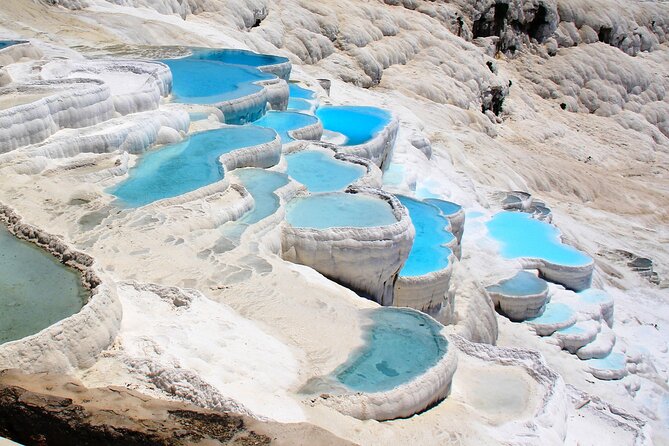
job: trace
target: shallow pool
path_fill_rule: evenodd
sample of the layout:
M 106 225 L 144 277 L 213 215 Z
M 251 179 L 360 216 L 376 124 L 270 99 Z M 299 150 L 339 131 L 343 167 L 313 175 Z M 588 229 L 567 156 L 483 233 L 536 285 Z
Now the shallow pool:
M 335 371 L 336 379 L 352 390 L 366 392 L 379 392 L 386 391 L 410 381 L 424 373 L 438 362 L 448 350 L 448 341 L 440 334 L 442 326 L 427 316 L 415 311 L 397 308 L 383 308 L 371 311 L 372 324 L 367 329 L 365 335 L 365 345 L 359 350 L 353 353 L 347 361 Z
M 194 104 L 216 104 L 244 97 L 261 91 L 262 87 L 253 82 L 272 79 L 277 76 L 264 73 L 255 68 L 245 66 L 228 64 L 213 60 L 204 60 L 189 58 L 161 60 L 170 67 L 173 78 L 173 87 L 172 92 L 175 102 Z M 263 103 L 247 110 L 240 110 L 233 113 L 229 110 L 225 117 L 225 122 L 235 124 L 252 121 L 264 115 L 266 104 Z
M 503 281 L 497 284 L 486 288 L 488 291 L 501 294 L 508 296 L 520 296 L 535 295 L 546 292 L 548 290 L 548 286 L 547 282 L 533 274 L 526 271 L 521 271 L 511 278 Z
M 313 113 L 314 107 L 316 106 L 309 101 L 304 99 L 294 98 L 289 98 L 287 109 L 289 110 L 305 112 L 309 113 Z
M 291 131 L 309 126 L 318 123 L 318 119 L 312 115 L 291 111 L 270 111 L 252 124 L 256 126 L 270 128 L 276 131 L 280 136 L 282 144 L 285 144 L 295 140 L 289 134 Z
M 260 67 L 280 64 L 290 62 L 286 57 L 256 53 L 247 50 L 231 49 L 205 49 L 200 48 L 194 49 L 189 57 L 190 59 L 209 60 L 229 64 L 241 65 L 253 67 Z
M 429 198 L 422 200 L 425 202 L 435 206 L 441 211 L 444 216 L 450 216 L 460 211 L 462 208 L 461 206 L 455 203 L 448 201 L 436 198 Z
M 27 43 L 27 41 L 17 40 L 0 40 L 0 49 L 4 49 L 4 48 L 18 44 L 25 43 Z
M 452 253 L 451 249 L 444 245 L 453 242 L 454 236 L 447 229 L 448 221 L 435 206 L 404 196 L 396 195 L 400 202 L 407 208 L 416 232 L 413 244 L 408 257 L 403 267 L 400 271 L 400 276 L 419 276 L 447 268 L 449 262 L 449 257 Z
M 626 364 L 627 360 L 625 355 L 621 353 L 617 352 L 612 352 L 604 358 L 599 358 L 589 359 L 585 361 L 587 365 L 596 369 L 603 370 L 622 370 L 626 368 Z
M 530 318 L 525 321 L 526 322 L 534 324 L 557 324 L 562 323 L 571 319 L 575 316 L 574 310 L 570 307 L 564 304 L 558 303 L 552 303 L 550 302 L 546 304 L 544 312 L 541 315 L 534 318 Z
M 347 139 L 344 145 L 348 146 L 362 144 L 370 140 L 379 132 L 391 122 L 391 114 L 385 110 L 374 107 L 358 106 L 321 106 L 316 111 L 316 115 L 321 121 L 324 127 L 327 131 L 336 132 L 344 135 Z
M 291 98 L 294 98 L 310 100 L 315 98 L 315 92 L 306 88 L 300 86 L 293 82 L 289 82 L 289 93 Z
M 145 205 L 161 199 L 173 197 L 187 193 L 220 180 L 224 175 L 223 168 L 218 160 L 221 155 L 246 147 L 262 144 L 274 140 L 276 133 L 270 129 L 251 126 L 229 127 L 197 133 L 185 140 L 145 154 L 140 158 L 136 166 L 130 170 L 128 178 L 108 191 L 117 197 L 124 206 L 134 207 Z
M 314 192 L 328 192 L 341 190 L 363 176 L 366 172 L 366 168 L 360 165 L 347 162 L 336 159 L 333 155 L 318 151 L 313 151 L 307 150 L 291 154 L 286 156 L 287 166 L 287 172 L 290 177 L 306 186 L 309 191 Z
M 501 254 L 508 259 L 521 258 L 534 258 L 543 259 L 551 263 L 568 266 L 583 266 L 591 263 L 592 259 L 580 251 L 561 242 L 558 229 L 547 223 L 534 219 L 528 214 L 520 212 L 510 212 L 504 211 L 495 215 L 486 224 L 490 236 L 499 241 L 501 245 Z
M 286 208 L 286 220 L 294 227 L 321 229 L 341 227 L 354 227 L 358 228 L 390 225 L 398 222 L 389 203 L 381 198 L 360 194 L 352 194 L 340 192 L 329 193 L 295 198 L 289 202 Z
M 32 335 L 53 324 L 78 312 L 86 301 L 87 293 L 81 284 L 80 275 L 75 271 L 62 265 L 57 259 L 45 251 L 30 243 L 18 239 L 10 233 L 4 225 L 0 224 L 0 344 Z

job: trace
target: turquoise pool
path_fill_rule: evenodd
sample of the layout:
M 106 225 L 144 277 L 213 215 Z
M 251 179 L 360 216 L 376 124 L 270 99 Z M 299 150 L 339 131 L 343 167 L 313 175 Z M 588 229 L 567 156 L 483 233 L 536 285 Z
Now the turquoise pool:
M 546 292 L 548 290 L 548 286 L 547 282 L 533 274 L 526 271 L 521 271 L 513 277 L 503 281 L 493 286 L 487 287 L 488 291 L 506 295 L 509 296 L 520 296 L 535 295 Z
M 78 312 L 84 304 L 88 294 L 81 284 L 80 276 L 76 271 L 66 267 L 56 260 L 52 255 L 30 243 L 18 239 L 10 233 L 4 225 L 0 224 L 0 344 L 32 335 L 53 324 Z
M 229 127 L 197 133 L 185 140 L 145 154 L 140 158 L 136 166 L 130 170 L 128 178 L 108 191 L 117 197 L 123 205 L 130 207 L 138 207 L 163 199 L 178 196 L 218 181 L 224 177 L 223 167 L 219 164 L 219 156 L 236 150 L 269 142 L 275 139 L 276 133 L 270 129 L 251 126 Z
M 400 276 L 420 276 L 446 268 L 449 263 L 449 257 L 452 253 L 451 249 L 444 245 L 453 242 L 454 237 L 446 228 L 449 224 L 447 219 L 443 216 L 438 208 L 429 204 L 404 196 L 396 195 L 400 202 L 407 208 L 416 232 L 415 238 L 409 255 L 403 267 L 400 271 Z
M 208 49 L 198 48 L 193 50 L 191 55 L 187 57 L 191 59 L 216 61 L 227 64 L 241 65 L 253 67 L 260 67 L 281 64 L 289 62 L 287 58 L 280 56 L 256 53 L 247 50 L 231 49 Z
M 549 325 L 562 323 L 569 320 L 575 316 L 575 313 L 573 309 L 565 304 L 548 302 L 542 315 L 532 318 L 530 318 L 525 321 L 534 324 Z
M 309 126 L 318 123 L 318 119 L 314 116 L 302 113 L 290 111 L 270 111 L 252 124 L 256 126 L 270 128 L 276 131 L 280 136 L 282 144 L 285 144 L 295 140 L 289 134 L 291 131 Z
M 435 365 L 448 351 L 448 341 L 440 334 L 442 326 L 424 314 L 406 309 L 396 308 L 382 308 L 371 311 L 372 324 L 366 329 L 365 338 L 366 343 L 361 349 L 353 353 L 347 361 L 335 371 L 336 379 L 352 390 L 366 392 L 380 392 L 389 390 L 413 380 Z
M 352 194 L 340 192 L 320 194 L 296 198 L 290 201 L 286 207 L 286 220 L 294 227 L 320 229 L 343 227 L 353 227 L 358 228 L 390 225 L 397 222 L 389 203 L 380 198 L 359 194 Z
M 448 201 L 435 198 L 428 198 L 422 201 L 435 206 L 441 211 L 444 216 L 450 216 L 460 211 L 462 208 L 461 206 L 455 203 Z
M 316 111 L 316 115 L 321 121 L 323 126 L 326 130 L 343 134 L 348 139 L 344 145 L 350 146 L 362 144 L 370 140 L 379 132 L 391 122 L 391 114 L 385 110 L 373 107 L 359 106 L 321 106 Z
M 290 97 L 293 98 L 303 99 L 310 100 L 314 99 L 316 97 L 315 92 L 306 88 L 299 86 L 297 83 L 291 82 L 289 84 L 289 89 Z
M 543 259 L 554 264 L 569 266 L 583 266 L 591 263 L 592 259 L 580 251 L 570 246 L 561 243 L 558 230 L 554 226 L 532 218 L 529 214 L 518 212 L 510 212 L 504 211 L 495 215 L 486 224 L 490 236 L 499 241 L 501 245 L 501 254 L 508 259 L 523 258 L 534 258 Z
M 288 165 L 287 172 L 290 177 L 306 186 L 309 191 L 314 192 L 328 192 L 341 190 L 363 176 L 366 172 L 366 168 L 360 165 L 347 162 L 336 159 L 333 155 L 318 151 L 314 151 L 306 150 L 285 156 Z

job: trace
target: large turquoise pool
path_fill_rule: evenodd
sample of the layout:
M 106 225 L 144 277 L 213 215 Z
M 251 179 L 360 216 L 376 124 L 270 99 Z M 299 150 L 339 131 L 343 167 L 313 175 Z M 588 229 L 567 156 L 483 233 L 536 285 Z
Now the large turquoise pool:
M 194 134 L 185 140 L 145 154 L 139 159 L 138 163 L 129 173 L 129 177 L 118 185 L 108 190 L 126 206 L 133 207 L 142 206 L 161 199 L 173 197 L 187 193 L 220 180 L 224 175 L 223 168 L 218 160 L 221 155 L 243 148 L 269 142 L 275 139 L 276 133 L 270 129 L 251 126 L 227 127 Z
M 352 194 L 340 192 L 336 192 L 295 198 L 288 203 L 286 209 L 286 219 L 293 227 L 320 229 L 343 227 L 355 227 L 359 228 L 390 225 L 397 222 L 389 203 L 381 198 L 360 194 Z
M 504 211 L 497 214 L 486 223 L 489 235 L 501 243 L 501 254 L 508 259 L 523 258 L 534 258 L 543 259 L 554 264 L 569 266 L 580 266 L 590 264 L 593 260 L 582 252 L 561 242 L 558 229 L 547 223 L 534 219 L 528 214 L 520 212 L 510 212 Z
M 438 208 L 427 203 L 404 196 L 398 195 L 399 201 L 407 208 L 416 232 L 413 244 L 409 255 L 403 267 L 400 271 L 400 276 L 420 276 L 446 268 L 449 263 L 449 257 L 453 252 L 445 245 L 454 241 L 454 236 L 447 230 L 448 220 L 443 216 Z
M 87 293 L 81 284 L 81 279 L 77 272 L 59 263 L 52 255 L 30 243 L 18 239 L 11 234 L 4 225 L 0 224 L 0 344 L 32 335 L 53 324 L 78 312 L 84 305 Z
M 282 144 L 285 144 L 295 140 L 290 136 L 290 132 L 302 128 L 318 123 L 318 119 L 312 115 L 291 111 L 269 111 L 262 117 L 253 123 L 253 125 L 263 127 L 270 128 L 276 131 L 280 136 Z
M 349 146 L 362 144 L 370 140 L 379 132 L 391 122 L 391 114 L 385 110 L 373 107 L 361 106 L 321 106 L 316 111 L 316 115 L 321 121 L 325 130 L 343 134 L 347 139 L 345 145 Z
M 287 58 L 279 56 L 255 53 L 247 50 L 231 49 L 198 49 L 193 50 L 189 58 L 194 59 L 215 61 L 227 64 L 243 65 L 253 67 L 260 67 L 281 64 L 289 62 Z
M 335 158 L 333 154 L 329 154 L 319 151 L 306 150 L 285 156 L 288 165 L 287 172 L 290 177 L 306 186 L 309 191 L 314 192 L 327 192 L 341 190 L 363 176 L 367 169 L 363 166 L 339 160 Z
M 419 312 L 398 308 L 382 308 L 371 311 L 372 324 L 366 330 L 364 347 L 352 354 L 346 363 L 339 367 L 335 372 L 336 379 L 352 390 L 366 392 L 379 392 L 386 391 L 411 381 L 435 365 L 447 353 L 448 341 L 440 333 L 443 327 L 431 318 Z

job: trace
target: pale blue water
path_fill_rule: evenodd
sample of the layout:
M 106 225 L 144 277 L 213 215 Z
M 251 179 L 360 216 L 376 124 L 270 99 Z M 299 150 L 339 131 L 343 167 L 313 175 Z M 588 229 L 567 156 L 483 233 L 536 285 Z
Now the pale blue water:
M 262 87 L 253 83 L 258 81 L 275 78 L 276 76 L 264 73 L 255 68 L 245 66 L 228 64 L 213 60 L 202 60 L 189 58 L 161 60 L 172 70 L 173 80 L 173 88 L 172 92 L 175 102 L 195 104 L 214 104 L 239 98 L 261 91 Z M 253 121 L 263 115 L 265 111 L 265 104 L 233 113 L 228 111 L 225 117 L 226 123 L 236 124 Z
M 436 198 L 428 198 L 423 201 L 435 206 L 446 216 L 450 216 L 460 211 L 462 208 L 461 206 L 455 203 L 449 201 L 443 200 Z
M 398 308 L 380 308 L 372 311 L 370 316 L 373 322 L 366 330 L 365 338 L 366 344 L 359 350 L 353 353 L 346 362 L 335 371 L 336 379 L 352 390 L 366 392 L 379 392 L 386 391 L 408 382 L 419 376 L 435 365 L 448 351 L 448 341 L 440 334 L 442 326 L 427 316 L 415 311 Z
M 367 170 L 363 166 L 335 159 L 333 155 L 329 155 L 319 151 L 311 151 L 307 150 L 288 155 L 286 157 L 288 167 L 287 172 L 290 177 L 306 186 L 309 191 L 314 192 L 328 192 L 341 190 L 363 176 Z
M 321 106 L 316 111 L 316 115 L 322 122 L 324 129 L 340 133 L 347 137 L 347 141 L 344 145 L 348 146 L 361 144 L 370 140 L 391 121 L 391 114 L 385 110 L 373 107 L 359 106 Z
M 286 205 L 286 219 L 288 223 L 295 227 L 321 229 L 339 227 L 355 227 L 359 228 L 390 225 L 397 222 L 389 203 L 382 199 L 360 194 L 351 194 L 340 192 L 321 194 L 304 197 L 299 197 L 292 200 Z
M 626 357 L 624 354 L 617 352 L 612 352 L 604 358 L 595 359 L 591 359 L 584 361 L 590 366 L 602 370 L 620 370 L 626 368 Z
M 252 124 L 256 126 L 270 128 L 276 131 L 280 136 L 282 144 L 285 144 L 295 140 L 289 134 L 291 131 L 309 126 L 318 123 L 318 119 L 314 116 L 302 113 L 290 111 L 270 111 Z
M 445 244 L 452 242 L 455 237 L 446 229 L 448 221 L 435 206 L 404 196 L 396 195 L 400 202 L 408 209 L 416 234 L 409 256 L 400 272 L 400 276 L 419 276 L 447 268 L 449 261 L 449 257 L 453 252 Z
M 308 100 L 296 98 L 289 98 L 287 109 L 290 110 L 300 111 L 307 112 L 312 112 L 314 105 L 310 102 Z
M 281 64 L 289 61 L 287 58 L 279 56 L 255 53 L 247 50 L 231 49 L 193 49 L 192 54 L 188 57 L 193 59 L 217 61 L 227 64 L 243 65 L 253 67 L 258 67 Z
M 10 46 L 22 43 L 26 43 L 28 41 L 14 40 L 0 40 L 0 49 L 3 49 Z
M 602 290 L 591 288 L 586 289 L 577 293 L 584 302 L 592 304 L 598 304 L 610 302 L 612 299 L 607 293 Z
M 513 277 L 487 288 L 489 291 L 511 296 L 521 296 L 534 295 L 545 292 L 548 288 L 547 282 L 533 274 L 525 271 L 521 271 Z
M 161 199 L 173 197 L 187 193 L 220 180 L 224 175 L 223 168 L 219 162 L 219 156 L 246 147 L 266 143 L 273 140 L 276 135 L 274 130 L 250 126 L 229 127 L 198 133 L 179 143 L 170 145 L 143 155 L 136 166 L 130 170 L 128 179 L 109 189 L 109 193 L 113 194 L 126 206 L 133 207 L 142 206 Z
M 592 262 L 591 258 L 575 248 L 561 243 L 559 239 L 559 231 L 554 226 L 534 219 L 528 214 L 520 212 L 510 212 L 504 211 L 497 214 L 486 223 L 490 236 L 499 241 L 501 245 L 501 253 L 504 257 L 512 259 L 522 257 L 543 259 L 555 264 L 570 266 L 579 266 L 586 265 Z
M 289 85 L 289 93 L 291 98 L 295 98 L 304 99 L 310 100 L 315 98 L 315 94 L 312 90 L 302 87 L 292 81 Z
M 574 325 L 564 328 L 556 330 L 562 334 L 577 335 L 584 333 L 584 329 L 575 324 Z
M 53 324 L 78 312 L 85 303 L 87 293 L 81 284 L 80 277 L 78 273 L 58 262 L 52 255 L 30 243 L 17 239 L 0 223 L 0 344 L 32 335 Z
M 546 304 L 544 312 L 539 316 L 527 319 L 526 322 L 530 322 L 534 324 L 554 324 L 566 321 L 572 318 L 575 314 L 574 310 L 570 307 L 561 303 L 552 303 L 550 302 Z

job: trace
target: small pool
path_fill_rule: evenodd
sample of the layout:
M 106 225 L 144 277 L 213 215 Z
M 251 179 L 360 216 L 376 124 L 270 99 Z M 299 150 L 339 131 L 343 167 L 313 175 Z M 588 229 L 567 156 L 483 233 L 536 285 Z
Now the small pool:
M 390 204 L 383 199 L 363 194 L 352 194 L 340 192 L 333 193 L 321 194 L 296 198 L 290 201 L 286 207 L 286 221 L 294 227 L 320 229 L 343 227 L 353 227 L 357 228 L 392 225 L 397 221 Z
M 270 111 L 252 124 L 256 126 L 270 128 L 276 131 L 280 136 L 282 144 L 285 144 L 295 140 L 288 134 L 292 131 L 318 123 L 318 119 L 314 116 L 302 113 L 290 111 Z
M 64 266 L 52 255 L 32 244 L 18 239 L 10 233 L 4 225 L 0 224 L 0 344 L 32 335 L 53 324 L 78 312 L 86 302 L 87 292 L 81 284 L 80 276 L 76 271 Z
M 289 92 L 291 98 L 295 98 L 307 100 L 311 100 L 316 97 L 315 92 L 306 88 L 299 86 L 297 83 L 291 82 L 289 84 Z
M 607 293 L 602 290 L 591 288 L 589 288 L 584 290 L 577 293 L 583 302 L 591 304 L 606 304 L 611 303 L 612 299 Z
M 194 49 L 192 53 L 188 58 L 192 59 L 216 61 L 227 64 L 241 65 L 253 67 L 259 67 L 282 64 L 290 61 L 287 58 L 279 56 L 255 53 L 247 50 L 231 49 Z
M 449 224 L 447 220 L 435 206 L 404 196 L 396 195 L 400 202 L 408 209 L 416 234 L 410 253 L 403 267 L 400 271 L 400 276 L 420 276 L 446 268 L 449 263 L 449 257 L 452 253 L 451 249 L 444 245 L 453 242 L 454 236 L 446 228 Z
M 315 105 L 308 101 L 308 100 L 296 98 L 289 98 L 287 108 L 288 110 L 305 112 L 312 113 Z
M 399 308 L 383 308 L 371 311 L 372 325 L 367 328 L 365 336 L 366 345 L 351 355 L 347 362 L 338 368 L 335 372 L 336 379 L 352 390 L 366 392 L 380 392 L 389 390 L 415 379 L 437 363 L 448 351 L 448 341 L 440 333 L 443 327 L 429 317 L 418 312 Z
M 259 86 L 255 82 L 276 78 L 276 76 L 264 73 L 255 68 L 246 66 L 226 64 L 213 60 L 204 60 L 188 58 L 161 60 L 170 67 L 173 78 L 173 87 L 172 92 L 175 102 L 193 104 L 216 104 L 241 98 L 261 91 L 263 87 Z M 263 103 L 250 110 L 243 110 L 236 114 L 229 111 L 225 118 L 227 123 L 237 124 L 257 119 L 264 114 L 266 105 Z
M 288 165 L 287 172 L 290 177 L 306 186 L 309 191 L 314 192 L 328 192 L 341 190 L 363 176 L 366 172 L 366 168 L 363 166 L 343 161 L 336 159 L 333 155 L 318 151 L 306 150 L 285 156 Z
M 21 40 L 0 40 L 0 50 L 5 48 L 11 46 L 18 44 L 27 43 L 27 41 Z
M 374 107 L 360 106 L 321 106 L 316 111 L 316 116 L 320 119 L 325 130 L 342 134 L 346 137 L 346 141 L 343 145 L 349 146 L 362 144 L 370 140 L 391 122 L 391 114 L 385 110 Z
M 591 367 L 600 370 L 610 370 L 614 371 L 623 370 L 626 368 L 626 357 L 624 354 L 617 352 L 612 352 L 604 358 L 589 359 L 584 362 Z
M 575 313 L 573 309 L 565 304 L 548 302 L 542 315 L 533 318 L 529 318 L 525 322 L 538 325 L 548 325 L 564 323 L 574 318 L 575 317 Z
M 508 296 L 516 296 L 520 297 L 524 296 L 541 294 L 548 290 L 548 285 L 546 281 L 527 271 L 521 271 L 511 278 L 503 281 L 497 284 L 487 287 L 487 291 L 502 294 Z
M 123 205 L 131 207 L 142 206 L 161 199 L 173 197 L 187 193 L 220 180 L 224 175 L 223 168 L 219 162 L 219 156 L 243 148 L 270 142 L 275 139 L 276 133 L 270 129 L 251 126 L 229 127 L 197 133 L 185 140 L 145 154 L 139 160 L 136 166 L 130 170 L 128 179 L 109 189 L 109 193 L 115 195 Z
M 444 216 L 450 216 L 460 211 L 462 208 L 460 205 L 452 202 L 436 198 L 428 198 L 423 200 L 425 202 L 437 207 L 441 211 Z
M 497 240 L 501 243 L 501 254 L 508 259 L 521 258 L 535 258 L 542 259 L 554 264 L 569 266 L 584 266 L 591 263 L 592 259 L 582 252 L 561 242 L 558 229 L 547 223 L 534 219 L 528 214 L 520 212 L 510 212 L 504 211 L 495 215 L 486 224 L 490 236 Z

